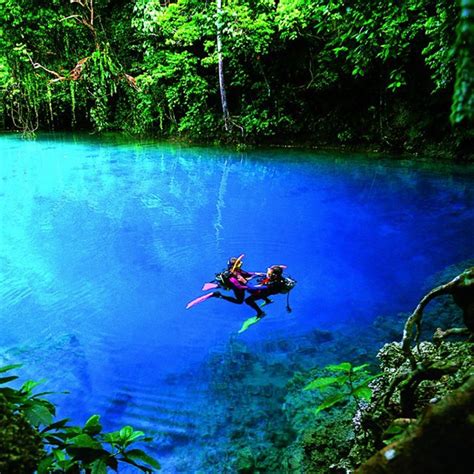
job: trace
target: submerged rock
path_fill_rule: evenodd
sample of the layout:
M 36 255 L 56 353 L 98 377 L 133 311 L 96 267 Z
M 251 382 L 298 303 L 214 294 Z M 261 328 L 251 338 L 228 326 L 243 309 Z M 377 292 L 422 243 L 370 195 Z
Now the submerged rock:
M 474 437 L 474 374 L 462 386 L 452 392 L 437 404 L 428 408 L 423 414 L 419 422 L 411 426 L 402 438 L 390 444 L 378 452 L 360 467 L 355 473 L 362 474 L 397 474 L 402 472 L 406 474 L 426 472 L 432 474 L 466 474 L 474 471 L 474 461 L 472 455 L 472 441 Z
M 431 425 L 424 425 L 427 414 L 433 410 L 437 413 L 438 407 L 444 405 L 446 400 L 462 386 L 471 375 L 473 363 L 473 344 L 468 342 L 443 342 L 439 345 L 425 341 L 419 344 L 417 350 L 413 352 L 418 368 L 413 370 L 410 362 L 405 356 L 399 343 L 386 344 L 379 352 L 378 356 L 381 362 L 382 376 L 372 383 L 372 397 L 370 403 L 356 413 L 354 419 L 355 441 L 348 458 L 352 466 L 358 466 L 378 450 L 385 463 L 389 463 L 400 454 L 391 444 L 410 433 L 417 433 L 417 438 L 435 439 L 438 434 L 427 431 L 432 429 Z M 385 470 L 380 466 L 380 470 L 366 472 L 433 472 L 427 460 L 426 469 L 409 471 L 407 467 L 398 471 Z M 456 430 L 455 425 L 446 420 L 443 431 Z M 387 443 L 395 450 L 384 448 Z M 423 461 L 419 460 L 416 466 L 422 465 Z

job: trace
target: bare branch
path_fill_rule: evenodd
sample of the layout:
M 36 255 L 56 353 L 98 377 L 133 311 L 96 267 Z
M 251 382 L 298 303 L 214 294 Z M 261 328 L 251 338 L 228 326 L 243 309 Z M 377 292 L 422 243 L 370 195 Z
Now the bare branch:
M 82 58 L 84 59 L 79 60 L 75 67 L 74 67 L 69 73 L 71 80 L 75 80 L 74 81 L 79 79 L 81 75 L 83 70 L 84 64 L 88 61 L 89 57 Z
M 125 79 L 130 86 L 134 89 L 138 91 L 140 90 L 136 82 L 136 79 L 133 77 L 125 73 L 124 74 Z
M 72 15 L 65 17 L 60 20 L 61 22 L 64 21 L 68 20 L 69 19 L 79 19 L 80 17 L 80 15 Z
M 54 75 L 56 77 L 55 82 L 58 81 L 65 80 L 66 78 L 55 71 L 49 69 L 40 64 L 41 63 L 34 62 L 30 55 L 28 53 L 28 57 L 34 69 L 42 69 L 50 74 Z
M 417 366 L 411 350 L 411 345 L 413 338 L 413 333 L 414 327 L 416 327 L 415 340 L 417 343 L 419 338 L 423 313 L 424 309 L 431 300 L 441 295 L 452 294 L 461 286 L 466 284 L 466 278 L 472 277 L 474 274 L 474 268 L 469 268 L 446 284 L 436 287 L 423 297 L 411 315 L 407 320 L 404 327 L 401 345 L 403 351 L 409 359 L 413 369 Z

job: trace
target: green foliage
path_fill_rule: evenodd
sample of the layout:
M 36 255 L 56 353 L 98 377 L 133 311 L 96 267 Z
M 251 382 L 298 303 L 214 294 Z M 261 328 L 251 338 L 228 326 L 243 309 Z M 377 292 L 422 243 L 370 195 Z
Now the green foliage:
M 409 426 L 408 424 L 402 425 L 392 422 L 388 428 L 383 432 L 383 444 L 388 445 L 401 439 L 406 432 Z
M 242 141 L 289 140 L 295 138 L 349 144 L 367 141 L 407 145 L 420 141 L 420 129 L 435 136 L 449 134 L 448 108 L 449 98 L 454 91 L 451 119 L 454 124 L 470 123 L 474 108 L 472 101 L 472 0 L 462 0 L 461 10 L 454 2 L 413 0 L 404 1 L 355 0 L 349 3 L 339 0 L 225 0 L 218 15 L 215 1 L 187 0 L 164 1 L 148 0 L 125 1 L 87 0 L 86 4 L 94 4 L 94 16 L 79 2 L 64 0 L 37 2 L 30 0 L 1 0 L 0 31 L 2 35 L 0 46 L 0 112 L 5 125 L 25 130 L 60 127 L 91 128 L 97 131 L 121 129 L 138 133 L 150 132 L 165 135 L 183 135 L 199 139 L 223 138 Z M 233 130 L 230 136 L 224 131 L 217 68 L 217 24 L 220 31 L 227 97 Z M 401 106 L 407 111 L 403 128 L 395 125 Z
M 343 362 L 337 365 L 328 365 L 324 369 L 329 372 L 335 372 L 337 375 L 325 377 L 319 377 L 305 386 L 303 390 L 315 390 L 324 391 L 331 388 L 338 390 L 325 398 L 315 410 L 316 414 L 337 404 L 354 399 L 358 404 L 360 400 L 370 400 L 372 392 L 368 385 L 372 381 L 380 375 L 371 375 L 366 369 L 370 364 L 363 364 L 355 367 L 349 362 Z
M 0 472 L 33 472 L 41 459 L 45 454 L 42 443 L 41 438 L 37 432 L 20 413 L 14 414 L 9 407 L 9 405 L 4 396 L 0 394 Z
M 277 19 L 282 36 L 286 39 L 296 39 L 302 35 L 310 39 L 317 38 L 320 47 L 319 60 L 328 65 L 332 64 L 355 77 L 368 75 L 373 72 L 382 73 L 386 79 L 385 87 L 394 90 L 404 85 L 410 54 L 415 53 L 421 54 L 427 64 L 433 71 L 433 78 L 438 88 L 446 86 L 452 70 L 452 59 L 449 55 L 452 39 L 454 12 L 452 8 L 440 0 L 431 8 L 421 0 L 370 2 L 357 1 L 348 6 L 343 1 L 325 2 L 321 0 L 313 2 L 302 0 L 284 0 L 279 3 Z
M 79 121 L 76 113 L 80 112 L 80 123 L 88 119 L 96 130 L 100 131 L 111 127 L 109 116 L 114 96 L 117 92 L 120 83 L 125 83 L 123 71 L 117 56 L 112 53 L 108 36 L 101 22 L 93 22 L 99 17 L 106 17 L 108 13 L 108 1 L 87 0 L 94 4 L 95 16 L 89 17 L 89 10 L 79 2 L 70 2 L 63 0 L 53 0 L 47 3 L 28 0 L 1 0 L 0 29 L 2 36 L 0 47 L 0 89 L 3 93 L 3 109 L 15 127 L 27 131 L 33 131 L 40 127 L 54 128 L 57 123 L 62 125 L 63 117 L 69 115 L 71 125 L 75 126 Z M 116 29 L 117 34 L 123 35 L 123 29 Z
M 153 469 L 160 469 L 159 463 L 140 449 L 130 447 L 138 441 L 147 441 L 143 432 L 134 430 L 131 426 L 126 426 L 118 431 L 108 433 L 103 431 L 99 415 L 93 415 L 88 419 L 83 427 L 68 425 L 68 419 L 53 421 L 57 410 L 52 403 L 42 397 L 52 392 L 34 393 L 34 389 L 42 382 L 28 381 L 23 384 L 19 390 L 4 385 L 17 379 L 16 375 L 0 376 L 0 395 L 12 415 L 25 420 L 33 430 L 37 446 L 42 455 L 34 458 L 38 474 L 54 472 L 69 472 L 73 473 L 88 472 L 98 474 L 107 472 L 107 467 L 117 471 L 119 463 L 123 463 L 131 465 L 146 473 L 153 472 Z M 0 375 L 22 366 L 20 365 L 11 365 L 0 368 Z M 41 451 L 43 445 L 46 451 Z M 15 443 L 14 439 L 9 443 Z
M 454 97 L 451 112 L 451 122 L 457 125 L 465 123 L 472 125 L 474 122 L 474 20 L 474 0 L 460 0 L 460 17 L 457 29 L 457 35 L 456 46 L 458 53 L 456 69 L 456 79 Z

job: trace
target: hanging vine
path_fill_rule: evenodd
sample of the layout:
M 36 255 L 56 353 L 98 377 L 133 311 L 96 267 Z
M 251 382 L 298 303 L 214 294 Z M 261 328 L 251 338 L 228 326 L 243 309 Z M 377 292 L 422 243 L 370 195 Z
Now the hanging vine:
M 50 10 L 51 21 L 47 25 L 53 29 L 61 24 L 64 29 L 64 46 L 70 45 L 69 34 L 81 38 L 81 42 L 87 45 L 88 39 L 74 24 L 85 26 L 93 41 L 93 51 L 76 61 L 74 68 L 68 70 L 61 66 L 48 65 L 43 59 L 57 56 L 57 51 L 44 52 L 45 48 L 38 48 L 34 45 L 29 46 L 24 42 L 15 46 L 12 53 L 16 56 L 15 79 L 7 97 L 7 108 L 14 127 L 24 131 L 35 132 L 40 124 L 39 116 L 47 116 L 50 128 L 54 128 L 53 96 L 57 95 L 63 100 L 68 99 L 71 112 L 71 126 L 77 125 L 77 103 L 78 97 L 89 112 L 88 117 L 96 130 L 101 131 L 110 127 L 110 99 L 117 93 L 119 82 L 123 83 L 134 90 L 138 89 L 135 79 L 130 75 L 125 73 L 120 63 L 112 51 L 97 15 L 94 0 L 70 0 L 71 5 L 76 11 L 69 15 L 63 15 Z M 54 84 L 69 82 L 69 90 L 66 94 Z M 60 0 L 54 2 L 62 5 L 64 11 L 66 3 Z M 57 45 L 57 41 L 51 41 L 49 48 Z M 18 7 L 17 16 L 25 13 Z M 42 52 L 43 60 L 36 59 Z M 45 75 L 50 77 L 45 81 Z M 45 9 L 38 8 L 38 12 Z M 64 52 L 70 55 L 70 51 Z

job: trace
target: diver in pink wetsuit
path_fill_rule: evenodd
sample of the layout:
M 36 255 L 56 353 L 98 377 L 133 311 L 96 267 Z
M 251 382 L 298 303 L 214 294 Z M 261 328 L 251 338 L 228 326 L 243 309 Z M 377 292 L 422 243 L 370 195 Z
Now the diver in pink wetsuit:
M 255 272 L 249 272 L 242 269 L 243 259 L 242 261 L 243 256 L 230 258 L 227 263 L 227 270 L 221 273 L 216 275 L 216 279 L 223 288 L 233 291 L 234 297 L 221 294 L 218 290 L 213 293 L 214 297 L 220 298 L 235 304 L 242 304 L 245 299 L 245 291 L 249 288 L 247 285 L 248 281 L 257 276 L 263 276 L 263 273 Z M 268 303 L 272 302 L 267 298 L 262 298 Z

